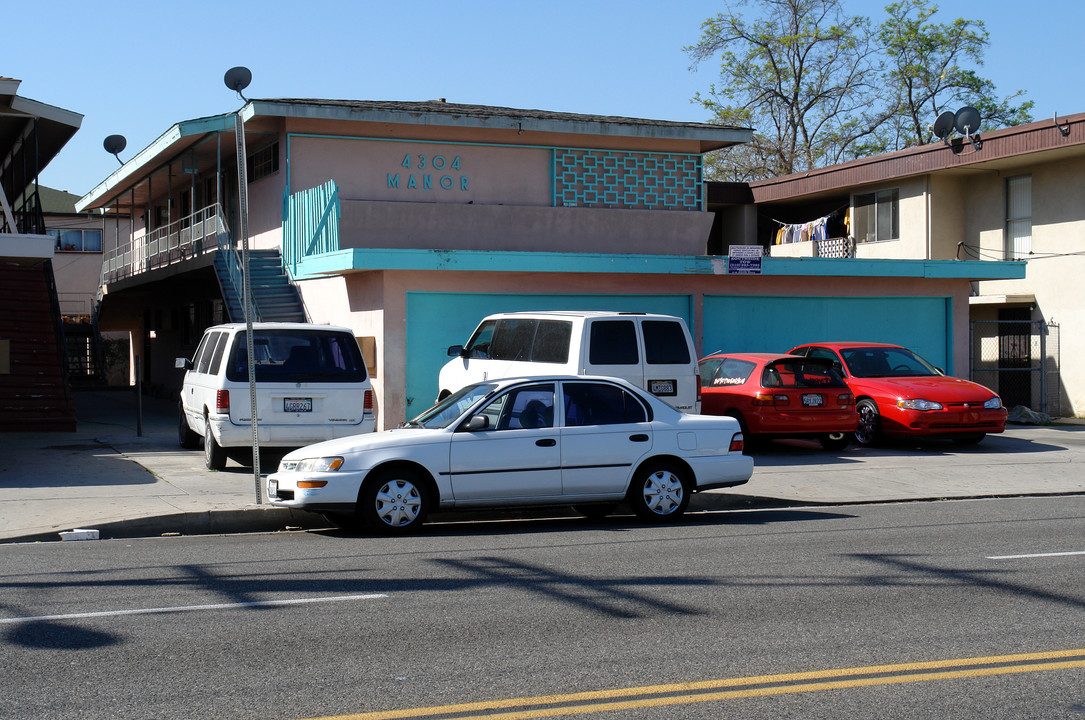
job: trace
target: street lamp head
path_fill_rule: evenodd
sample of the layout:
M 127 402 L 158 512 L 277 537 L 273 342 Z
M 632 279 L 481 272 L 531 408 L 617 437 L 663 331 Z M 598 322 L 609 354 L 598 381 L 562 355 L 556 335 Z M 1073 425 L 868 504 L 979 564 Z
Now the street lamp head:
M 242 66 L 232 68 L 225 73 L 224 80 L 225 85 L 230 89 L 235 91 L 240 98 L 246 102 L 248 101 L 241 92 L 250 84 L 252 77 L 251 71 L 247 68 Z

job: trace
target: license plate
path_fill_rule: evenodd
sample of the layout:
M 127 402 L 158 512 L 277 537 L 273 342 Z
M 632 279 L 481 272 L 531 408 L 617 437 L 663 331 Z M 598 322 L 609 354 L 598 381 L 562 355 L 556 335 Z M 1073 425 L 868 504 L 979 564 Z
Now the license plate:
M 822 394 L 803 394 L 802 399 L 803 405 L 806 407 L 820 407 L 824 404 L 824 400 Z
M 284 398 L 284 412 L 312 412 L 312 398 Z
M 676 396 L 676 381 L 672 379 L 666 380 L 648 380 L 649 390 L 653 395 L 662 396 Z
M 277 480 L 268 480 L 268 496 L 273 498 L 278 496 L 278 485 Z

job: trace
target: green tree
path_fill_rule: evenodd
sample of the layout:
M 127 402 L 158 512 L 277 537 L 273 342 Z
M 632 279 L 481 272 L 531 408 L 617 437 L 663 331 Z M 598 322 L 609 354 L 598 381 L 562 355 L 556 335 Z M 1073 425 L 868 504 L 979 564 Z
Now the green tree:
M 977 107 L 985 128 L 1005 127 L 1031 121 L 1031 100 L 1014 105 L 1024 94 L 1022 90 L 1000 100 L 996 97 L 994 84 L 978 75 L 974 68 L 981 65 L 989 37 L 981 20 L 956 19 L 949 23 L 934 23 L 931 18 L 938 12 L 938 5 L 928 4 L 927 0 L 904 0 L 886 6 L 887 18 L 878 29 L 877 39 L 886 57 L 885 85 L 895 91 L 889 98 L 890 120 L 879 132 L 879 142 L 871 145 L 869 150 L 891 150 L 930 143 L 934 137 L 929 124 L 942 112 L 968 106 Z
M 754 5 L 759 15 L 751 21 L 731 9 L 703 22 L 700 42 L 686 49 L 696 66 L 709 58 L 720 57 L 720 78 L 707 95 L 694 98 L 714 114 L 714 123 L 755 128 L 751 143 L 718 153 L 708 161 L 708 173 L 720 179 L 747 180 L 791 173 L 845 160 L 854 146 L 872 135 L 881 118 L 869 111 L 878 95 L 877 80 L 880 70 L 868 18 L 846 16 L 838 0 L 740 0 L 739 6 Z

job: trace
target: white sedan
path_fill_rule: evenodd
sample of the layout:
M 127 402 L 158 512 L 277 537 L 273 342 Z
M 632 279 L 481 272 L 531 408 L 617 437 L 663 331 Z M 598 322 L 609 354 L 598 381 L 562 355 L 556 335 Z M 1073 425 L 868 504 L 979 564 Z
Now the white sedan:
M 603 516 L 626 500 L 641 519 L 658 522 L 672 520 L 684 513 L 692 492 L 744 484 L 753 475 L 752 459 L 742 454 L 743 437 L 736 419 L 685 414 L 624 381 L 611 378 L 557 376 L 495 380 L 466 386 L 398 429 L 317 443 L 289 453 L 267 481 L 268 497 L 274 505 L 320 512 L 341 525 L 361 521 L 376 533 L 399 534 L 417 530 L 430 511 L 494 507 L 571 505 L 589 516 Z

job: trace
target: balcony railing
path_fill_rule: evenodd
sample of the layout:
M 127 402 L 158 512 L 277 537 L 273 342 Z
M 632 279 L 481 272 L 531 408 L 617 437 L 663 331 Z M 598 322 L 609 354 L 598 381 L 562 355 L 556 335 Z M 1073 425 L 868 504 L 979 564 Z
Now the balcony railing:
M 220 206 L 213 204 L 183 218 L 131 240 L 104 254 L 100 286 L 197 256 L 203 253 L 230 246 L 229 236 Z

